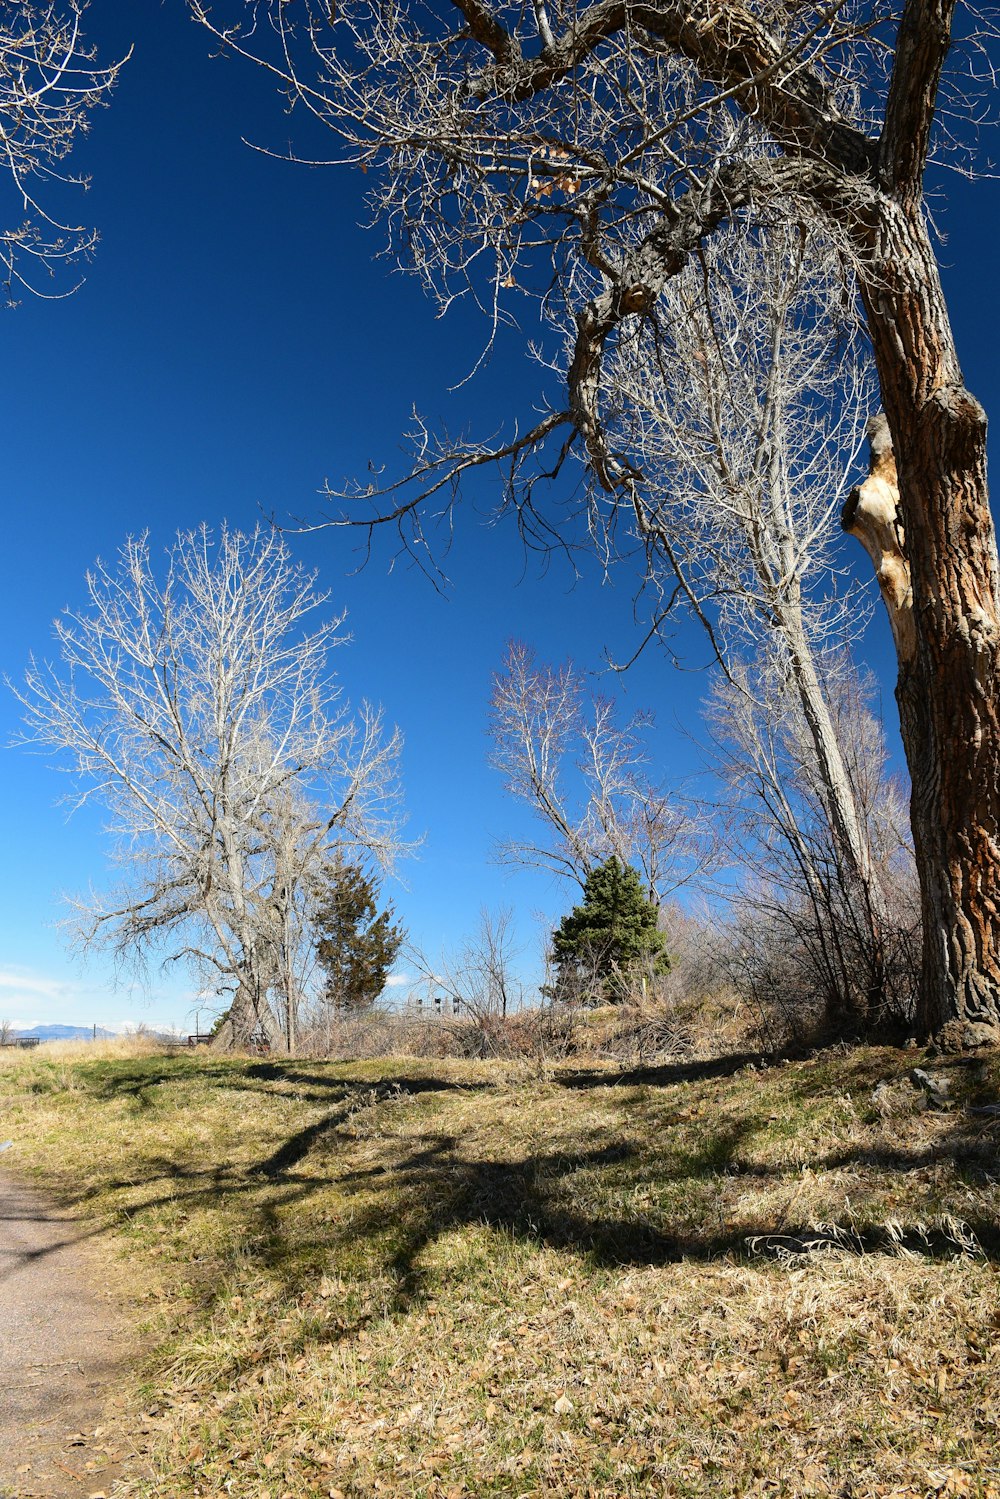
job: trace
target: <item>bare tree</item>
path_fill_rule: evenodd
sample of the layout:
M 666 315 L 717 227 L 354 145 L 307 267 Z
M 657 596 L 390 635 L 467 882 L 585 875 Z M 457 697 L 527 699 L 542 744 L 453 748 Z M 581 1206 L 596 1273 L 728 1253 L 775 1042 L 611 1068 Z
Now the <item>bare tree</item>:
M 787 1022 L 799 1032 L 816 1025 L 827 1034 L 900 1036 L 912 1027 L 920 947 L 919 912 L 903 795 L 887 771 L 887 754 L 879 719 L 870 711 L 869 695 L 845 651 L 828 648 L 815 661 L 862 835 L 871 884 L 864 886 L 829 814 L 826 774 L 797 687 L 772 654 L 716 683 L 709 706 L 711 761 L 725 791 L 717 823 L 740 875 L 738 890 L 724 892 L 735 914 L 729 930 L 728 960 L 736 966 L 738 987 L 766 1011 L 778 1006 Z
M 498 850 L 503 862 L 546 868 L 583 886 L 592 870 L 614 853 L 623 864 L 641 868 L 650 899 L 659 904 L 690 878 L 705 860 L 704 841 L 697 836 L 695 820 L 677 798 L 651 782 L 645 772 L 648 755 L 641 737 L 652 721 L 641 713 L 621 722 L 615 699 L 588 691 L 585 676 L 569 662 L 555 668 L 535 661 L 533 652 L 521 642 L 509 643 L 501 672 L 494 675 L 491 702 L 492 764 L 504 775 L 507 790 L 530 807 L 544 830 L 541 840 L 508 839 Z
M 433 961 L 419 950 L 411 949 L 410 957 L 418 972 L 448 1000 L 455 1015 L 463 1015 L 481 1024 L 505 1019 L 522 1007 L 524 1000 L 524 985 L 515 973 L 515 962 L 518 952 L 514 940 L 511 909 L 503 908 L 494 913 L 483 907 L 476 935 L 465 940 L 457 951 Z
M 665 286 L 655 322 L 639 323 L 609 356 L 606 380 L 617 396 L 612 415 L 621 442 L 643 453 L 647 478 L 636 498 L 636 519 L 648 553 L 648 579 L 658 592 L 656 623 L 682 603 L 692 609 L 706 631 L 728 684 L 714 706 L 717 723 L 725 701 L 737 740 L 773 710 L 786 740 L 789 723 L 806 742 L 797 756 L 765 757 L 770 769 L 792 777 L 786 789 L 763 781 L 753 757 L 745 765 L 747 784 L 773 815 L 771 794 L 791 804 L 800 796 L 806 767 L 814 811 L 826 825 L 814 884 L 825 887 L 824 867 L 834 858 L 839 900 L 849 903 L 857 938 L 850 948 L 863 954 L 862 1007 L 848 998 L 857 983 L 841 965 L 837 970 L 851 1028 L 863 1013 L 882 1014 L 889 965 L 881 959 L 892 923 L 866 820 L 873 808 L 862 804 L 852 766 L 858 747 L 841 736 L 869 729 L 860 716 L 838 713 L 830 699 L 852 675 L 843 648 L 858 637 L 870 614 L 856 588 L 841 585 L 832 523 L 859 453 L 872 400 L 869 350 L 846 299 L 842 259 L 820 234 L 778 223 L 763 229 L 732 225 Z M 827 904 L 815 902 L 810 909 L 827 924 Z M 802 858 L 814 844 L 801 838 L 796 845 Z
M 742 0 L 560 0 L 534 6 L 454 0 L 454 19 L 363 0 L 245 7 L 236 23 L 215 21 L 201 0 L 192 0 L 196 15 L 229 47 L 266 64 L 298 105 L 329 126 L 340 143 L 339 158 L 373 170 L 375 200 L 400 251 L 445 301 L 469 291 L 483 300 L 495 324 L 546 258 L 554 268 L 540 287 L 547 308 L 565 307 L 576 329 L 563 399 L 494 453 L 514 461 L 551 439 L 584 446 L 598 490 L 627 513 L 645 479 L 642 456 L 610 444 L 602 395 L 605 358 L 622 326 L 653 317 L 664 286 L 723 225 L 737 216 L 822 223 L 852 260 L 868 324 L 898 476 L 899 518 L 913 602 L 912 650 L 900 653 L 897 695 L 913 788 L 912 815 L 925 927 L 921 1019 L 950 1045 L 995 1041 L 1000 1034 L 1000 605 L 995 537 L 988 503 L 985 413 L 963 383 L 923 204 L 923 178 L 935 136 L 948 147 L 975 149 L 974 119 L 981 110 L 969 54 L 996 34 L 973 21 L 963 40 L 951 95 L 945 73 L 955 15 L 954 0 L 751 7 Z M 379 517 L 406 521 L 426 493 L 451 483 L 485 452 L 431 449 L 422 456 L 416 496 L 399 495 Z
M 4 284 L 9 302 L 21 291 L 50 296 L 32 275 L 40 271 L 51 277 L 62 264 L 87 255 L 96 243 L 96 232 L 64 221 L 49 201 L 53 183 L 86 186 L 84 179 L 65 174 L 63 164 L 81 135 L 87 131 L 94 109 L 106 102 L 124 61 L 101 67 L 82 37 L 81 23 L 86 4 L 71 0 L 61 5 L 17 0 L 0 15 L 0 153 L 10 205 L 3 210 L 6 227 L 0 228 L 0 262 L 5 267 Z
M 452 952 L 442 954 L 435 960 L 419 949 L 411 948 L 408 957 L 430 991 L 437 990 L 437 999 L 446 1001 L 453 1017 L 468 1022 L 464 1044 L 480 1056 L 505 1055 L 509 1048 L 508 1020 L 521 1011 L 525 1003 L 526 987 L 517 970 L 518 949 L 515 944 L 511 909 L 505 908 L 492 912 L 483 907 L 477 931 Z
M 100 564 L 88 577 L 88 606 L 55 621 L 62 668 L 33 661 L 18 697 L 25 708 L 26 742 L 61 753 L 78 783 L 73 805 L 96 799 L 109 809 L 120 862 L 130 870 L 122 890 L 79 903 L 81 941 L 141 960 L 155 950 L 197 965 L 231 1001 L 223 1040 L 242 1040 L 261 1028 L 271 1043 L 293 1046 L 302 965 L 309 960 L 308 910 L 317 874 L 336 849 L 363 851 L 387 868 L 399 853 L 398 731 L 386 732 L 381 712 L 365 703 L 354 717 L 327 669 L 328 651 L 344 641 L 341 616 L 309 626 L 327 599 L 274 532 L 258 530 L 250 537 L 224 528 L 216 544 L 206 528 L 177 536 L 161 581 L 144 538 L 128 540 L 113 571 Z

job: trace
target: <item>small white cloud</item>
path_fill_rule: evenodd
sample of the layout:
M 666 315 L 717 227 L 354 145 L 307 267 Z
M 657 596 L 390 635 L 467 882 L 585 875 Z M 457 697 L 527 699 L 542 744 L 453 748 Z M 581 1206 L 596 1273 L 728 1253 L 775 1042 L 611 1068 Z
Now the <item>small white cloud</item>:
M 69 986 L 65 982 L 31 974 L 6 971 L 0 971 L 0 990 L 15 990 L 20 994 L 28 994 L 37 995 L 47 999 L 63 999 L 66 995 Z
M 386 988 L 395 988 L 410 985 L 416 982 L 416 976 L 403 973 L 404 974 L 390 974 L 386 980 L 385 985 Z

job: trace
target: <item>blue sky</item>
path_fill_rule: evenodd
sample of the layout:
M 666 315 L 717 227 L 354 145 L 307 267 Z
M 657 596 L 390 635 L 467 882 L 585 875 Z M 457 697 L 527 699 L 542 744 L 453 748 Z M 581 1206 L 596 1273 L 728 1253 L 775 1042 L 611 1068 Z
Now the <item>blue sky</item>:
M 92 0 L 86 29 L 105 58 L 136 48 L 111 101 L 72 160 L 93 185 L 69 210 L 99 227 L 102 242 L 75 296 L 0 312 L 5 559 L 0 621 L 3 671 L 18 678 L 31 651 L 46 654 L 54 615 L 82 599 L 84 574 L 97 556 L 112 557 L 127 534 L 149 528 L 154 546 L 203 521 L 252 528 L 261 513 L 314 514 L 318 488 L 395 455 L 414 403 L 433 426 L 490 434 L 516 405 L 525 410 L 538 381 L 511 332 L 481 375 L 453 392 L 479 356 L 483 330 L 474 312 L 461 308 L 438 321 L 416 282 L 377 258 L 380 234 L 362 229 L 364 179 L 356 174 L 296 167 L 247 150 L 241 134 L 282 149 L 289 126 L 263 75 L 209 55 L 208 37 L 188 20 L 183 0 L 138 5 Z M 629 589 L 603 583 L 594 564 L 577 583 L 558 560 L 546 573 L 524 555 L 512 526 L 486 524 L 498 481 L 485 473 L 469 486 L 446 565 L 452 584 L 443 596 L 418 572 L 393 562 L 389 535 L 359 575 L 350 537 L 329 531 L 291 539 L 296 557 L 320 570 L 355 639 L 335 660 L 348 695 L 379 700 L 407 738 L 404 769 L 411 829 L 425 844 L 390 892 L 411 935 L 431 954 L 472 932 L 482 906 L 512 905 L 526 950 L 565 909 L 570 893 L 542 875 L 497 869 L 489 849 L 521 817 L 486 764 L 485 721 L 490 679 L 509 637 L 525 638 L 542 657 L 600 671 L 605 652 L 627 657 L 636 639 Z M 79 966 L 60 937 L 61 895 L 104 880 L 105 845 L 97 810 L 66 818 L 59 777 L 43 759 L 4 748 L 0 815 L 6 836 L 4 897 L 0 905 L 0 1017 L 19 1023 L 190 1024 L 194 990 L 178 978 L 152 974 L 148 992 L 118 986 L 104 965 Z M 998 305 L 994 269 L 1000 185 L 951 177 L 939 208 L 947 288 L 968 383 L 990 411 L 997 408 Z M 689 738 L 708 679 L 649 653 L 626 678 L 602 685 L 657 713 L 656 749 L 666 778 L 690 776 L 698 764 Z M 17 733 L 18 705 L 6 692 L 0 699 L 0 742 Z M 884 669 L 890 655 L 882 619 L 870 631 L 871 658 Z M 704 658 L 695 637 L 686 651 L 691 666 Z

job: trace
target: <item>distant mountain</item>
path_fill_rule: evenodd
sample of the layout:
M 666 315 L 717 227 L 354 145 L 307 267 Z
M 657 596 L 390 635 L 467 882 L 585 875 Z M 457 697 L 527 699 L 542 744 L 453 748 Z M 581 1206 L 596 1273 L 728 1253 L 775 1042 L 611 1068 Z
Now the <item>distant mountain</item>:
M 36 1026 L 26 1030 L 12 1032 L 14 1037 L 37 1037 L 42 1041 L 73 1040 L 85 1040 L 94 1038 L 95 1032 L 94 1027 L 86 1027 L 56 1024 Z M 116 1033 L 97 1026 L 96 1031 L 96 1039 L 108 1039 L 113 1037 Z

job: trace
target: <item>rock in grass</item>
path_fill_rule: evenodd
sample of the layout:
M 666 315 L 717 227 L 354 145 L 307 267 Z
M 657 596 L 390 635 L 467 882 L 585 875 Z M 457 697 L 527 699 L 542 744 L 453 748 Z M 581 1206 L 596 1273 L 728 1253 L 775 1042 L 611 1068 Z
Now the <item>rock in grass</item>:
M 950 1106 L 950 1084 L 947 1078 L 934 1075 L 920 1068 L 914 1068 L 909 1072 L 910 1081 L 924 1092 L 931 1107 L 940 1108 L 946 1108 Z

